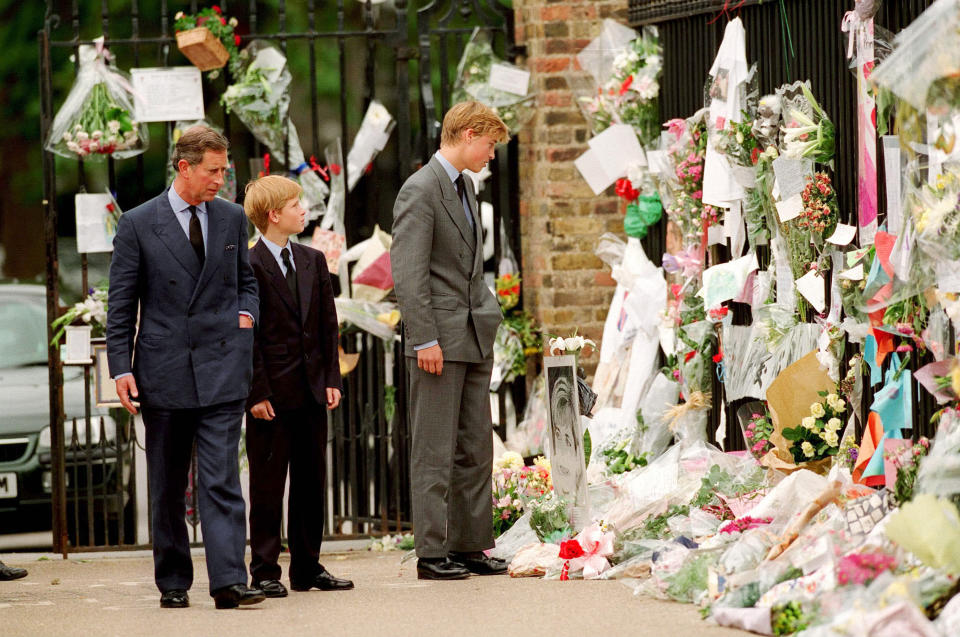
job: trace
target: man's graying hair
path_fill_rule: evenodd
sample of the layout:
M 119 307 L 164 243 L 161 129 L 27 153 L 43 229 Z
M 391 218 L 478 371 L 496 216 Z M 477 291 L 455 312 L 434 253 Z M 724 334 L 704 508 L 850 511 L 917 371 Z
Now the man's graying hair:
M 190 128 L 184 132 L 176 143 L 172 157 L 172 162 L 175 170 L 179 171 L 179 160 L 185 160 L 192 166 L 202 163 L 204 152 L 209 151 L 221 152 L 227 150 L 229 146 L 228 140 L 220 133 L 208 127 L 198 125 Z

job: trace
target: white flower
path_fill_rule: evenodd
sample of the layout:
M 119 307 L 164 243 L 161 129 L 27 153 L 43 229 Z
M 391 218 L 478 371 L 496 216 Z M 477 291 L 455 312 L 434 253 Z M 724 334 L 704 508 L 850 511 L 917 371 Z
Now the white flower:
M 826 427 L 827 431 L 834 432 L 838 431 L 842 427 L 842 422 L 837 418 L 831 418 L 827 423 Z
M 815 452 L 813 445 L 808 441 L 804 441 L 801 446 L 804 456 L 811 458 L 814 456 Z
M 90 152 L 95 152 L 99 150 L 100 146 L 100 144 L 96 141 L 92 141 L 89 147 Z
M 91 133 L 91 137 L 95 142 L 103 137 L 103 132 L 100 130 L 96 130 Z
M 837 401 L 839 397 L 836 393 L 829 393 L 826 398 L 826 402 L 832 407 Z
M 839 413 L 843 413 L 845 410 L 846 404 L 843 399 L 838 399 L 835 405 L 832 407 L 835 412 Z
M 63 141 L 66 142 L 71 142 L 73 138 L 70 132 L 65 132 L 62 137 Z
M 68 142 L 67 143 L 67 147 L 71 152 L 78 153 L 78 155 L 81 151 L 81 147 L 76 142 L 70 141 Z
M 810 413 L 814 416 L 818 418 L 825 416 L 825 411 L 823 405 L 818 402 L 811 404 L 810 409 Z
M 121 125 L 118 120 L 110 120 L 107 124 L 109 130 L 113 135 L 119 132 Z
M 232 27 L 236 28 L 238 25 L 238 21 L 236 17 L 231 17 L 228 22 L 228 24 Z
M 646 57 L 646 66 L 654 69 L 658 69 L 662 66 L 662 61 L 661 56 L 654 54 Z
M 823 438 L 831 447 L 836 447 L 839 443 L 839 439 L 838 434 L 834 431 L 828 431 Z
M 183 11 L 179 11 L 174 15 L 175 20 L 178 20 L 184 17 L 184 13 Z
M 801 426 L 809 430 L 813 430 L 816 424 L 816 420 L 813 416 L 809 416 L 801 419 Z
M 89 139 L 90 137 L 88 133 L 86 131 L 80 130 L 81 131 L 77 132 L 76 137 L 78 141 L 85 141 Z
M 524 466 L 523 457 L 518 453 L 511 451 L 506 451 L 495 463 L 494 468 L 497 469 L 507 468 L 512 469 L 519 469 Z

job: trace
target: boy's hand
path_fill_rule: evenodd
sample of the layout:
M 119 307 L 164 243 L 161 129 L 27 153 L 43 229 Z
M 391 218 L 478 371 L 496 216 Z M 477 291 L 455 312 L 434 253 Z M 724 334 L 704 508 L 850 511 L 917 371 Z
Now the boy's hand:
M 275 413 L 271 403 L 268 399 L 266 399 L 254 405 L 250 410 L 252 415 L 256 418 L 269 421 L 274 419 Z
M 336 408 L 339 404 L 341 399 L 341 391 L 336 388 L 326 388 L 327 409 L 332 410 Z

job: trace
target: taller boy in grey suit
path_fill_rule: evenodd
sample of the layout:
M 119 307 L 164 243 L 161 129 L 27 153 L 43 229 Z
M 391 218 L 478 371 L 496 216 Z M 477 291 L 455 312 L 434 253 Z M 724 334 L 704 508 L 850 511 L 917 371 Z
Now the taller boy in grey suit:
M 247 588 L 244 555 L 246 539 L 245 508 L 239 484 L 238 447 L 241 424 L 252 372 L 253 324 L 259 308 L 256 281 L 247 259 L 247 221 L 240 206 L 215 198 L 227 167 L 227 140 L 212 129 L 197 126 L 183 133 L 172 158 L 178 175 L 168 190 L 120 217 L 110 269 L 107 338 L 109 367 L 122 403 L 132 414 L 137 412 L 132 400 L 138 397 L 143 410 L 151 506 L 155 580 L 161 592 L 161 608 L 188 607 L 193 570 L 185 521 L 185 492 L 192 447 L 197 441 L 199 506 L 211 593 L 218 609 L 263 601 L 263 592 Z
M 507 127 L 488 107 L 476 102 L 463 102 L 452 107 L 443 120 L 440 151 L 402 186 L 395 203 L 391 260 L 395 289 L 404 323 L 407 367 L 410 375 L 410 414 L 412 422 L 412 503 L 419 577 L 423 579 L 460 579 L 473 574 L 505 573 L 506 564 L 483 555 L 482 550 L 494 547 L 491 510 L 492 432 L 489 393 L 495 335 L 502 316 L 498 303 L 483 280 L 481 227 L 472 182 L 461 173 L 466 168 L 478 173 L 494 155 L 495 145 L 508 139 Z

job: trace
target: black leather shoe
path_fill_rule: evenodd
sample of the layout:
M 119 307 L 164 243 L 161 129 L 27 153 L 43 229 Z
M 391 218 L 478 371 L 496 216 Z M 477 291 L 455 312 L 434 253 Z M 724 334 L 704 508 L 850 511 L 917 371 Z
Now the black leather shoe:
M 295 581 L 291 580 L 291 589 L 302 592 L 315 588 L 324 591 L 332 591 L 349 590 L 354 588 L 354 583 L 349 580 L 338 578 L 329 573 L 323 566 L 319 566 L 319 572 L 311 579 L 300 581 Z
M 249 588 L 244 584 L 236 584 L 215 590 L 211 593 L 214 598 L 216 609 L 228 609 L 235 608 L 241 605 L 250 605 L 262 602 L 266 597 L 263 591 L 255 588 Z
M 269 580 L 254 581 L 251 586 L 252 588 L 261 590 L 267 598 L 280 598 L 288 596 L 288 592 L 285 586 L 278 580 L 269 579 Z
M 506 562 L 497 558 L 489 557 L 479 551 L 477 552 L 461 553 L 451 552 L 449 556 L 450 560 L 465 567 L 469 572 L 479 575 L 497 575 L 507 573 L 508 566 Z
M 19 579 L 24 577 L 29 573 L 26 569 L 8 566 L 1 562 L 0 563 L 0 581 L 7 581 Z
M 160 601 L 160 608 L 186 608 L 190 606 L 188 592 L 182 589 L 174 589 L 162 593 Z
M 417 564 L 418 579 L 439 580 L 456 580 L 468 578 L 471 572 L 465 567 L 446 558 L 419 558 Z

